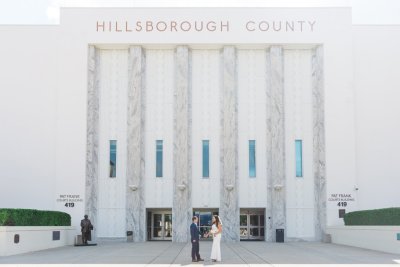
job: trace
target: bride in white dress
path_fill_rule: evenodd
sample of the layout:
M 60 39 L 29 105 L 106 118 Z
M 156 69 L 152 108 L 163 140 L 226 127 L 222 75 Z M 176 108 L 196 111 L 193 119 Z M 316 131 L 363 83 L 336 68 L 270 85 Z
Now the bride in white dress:
M 222 230 L 222 223 L 218 215 L 214 215 L 212 219 L 213 224 L 210 232 L 213 236 L 212 250 L 211 253 L 211 259 L 213 262 L 220 261 L 221 261 L 221 250 L 220 245 Z

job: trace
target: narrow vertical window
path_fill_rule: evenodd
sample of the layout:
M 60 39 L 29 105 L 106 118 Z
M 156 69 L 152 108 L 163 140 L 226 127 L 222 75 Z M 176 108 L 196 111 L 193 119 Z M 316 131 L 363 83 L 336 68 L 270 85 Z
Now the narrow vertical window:
M 296 164 L 296 177 L 303 177 L 303 173 L 302 158 L 302 140 L 295 140 L 295 146 Z
M 202 143 L 203 147 L 202 148 L 202 166 L 203 166 L 202 170 L 202 174 L 203 178 L 209 178 L 209 140 L 203 140 Z
M 116 176 L 116 163 L 117 145 L 117 141 L 115 140 L 110 140 L 110 147 L 109 145 L 110 153 L 110 176 L 111 178 L 115 178 Z
M 163 175 L 163 141 L 161 140 L 156 140 L 156 177 L 162 177 Z
M 256 177 L 256 157 L 255 144 L 255 140 L 249 140 L 249 177 Z

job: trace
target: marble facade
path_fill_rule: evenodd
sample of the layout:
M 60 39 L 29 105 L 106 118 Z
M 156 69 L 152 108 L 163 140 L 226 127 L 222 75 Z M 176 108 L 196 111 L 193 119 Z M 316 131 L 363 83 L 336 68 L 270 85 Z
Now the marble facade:
M 128 113 L 127 124 L 127 130 L 128 134 L 127 141 L 127 154 L 126 195 L 126 223 L 127 231 L 132 231 L 134 242 L 145 241 L 146 236 L 145 211 L 144 186 L 144 166 L 145 162 L 144 153 L 144 140 L 145 136 L 144 131 L 144 119 L 145 107 L 144 103 L 145 91 L 145 51 L 139 46 L 133 46 L 129 48 L 129 74 L 127 115 Z
M 99 55 L 98 50 L 95 46 L 91 45 L 88 49 L 88 83 L 87 106 L 87 141 L 86 162 L 85 201 L 85 214 L 87 214 L 91 220 L 93 225 L 97 225 L 97 211 L 98 189 L 98 169 L 99 159 L 98 155 L 99 137 L 99 101 L 98 70 Z
M 323 46 L 318 46 L 313 50 L 312 61 L 312 69 L 313 115 L 313 136 L 314 186 L 314 194 L 316 209 L 315 207 L 314 212 L 315 236 L 317 240 L 322 240 L 325 238 L 326 218 L 326 186 L 325 163 L 325 140 L 324 97 L 323 79 L 324 75 L 323 70 Z
M 237 132 L 237 97 L 236 48 L 232 46 L 228 46 L 221 49 L 222 67 L 221 118 L 221 124 L 220 129 L 221 135 L 220 160 L 221 176 L 219 217 L 223 218 L 224 224 L 224 241 L 239 241 L 239 219 L 238 190 L 238 177 Z
M 283 48 L 278 46 L 272 46 L 269 52 L 267 66 L 267 75 L 268 79 L 267 88 L 267 99 L 269 106 L 267 109 L 267 117 L 268 123 L 267 138 L 270 149 L 267 149 L 269 155 L 268 158 L 268 190 L 268 219 L 267 240 L 274 241 L 274 229 L 285 229 L 286 220 L 285 199 L 285 158 L 284 149 L 285 145 L 284 132 L 284 103 L 283 99 L 284 94 L 283 87 L 284 80 L 283 69 Z
M 172 214 L 174 219 L 173 234 L 173 241 L 178 242 L 189 242 L 188 227 L 191 223 L 192 212 L 191 205 L 191 140 L 190 136 L 191 130 L 191 114 L 190 110 L 191 102 L 191 88 L 190 65 L 190 54 L 188 46 L 177 46 L 175 53 L 175 72 L 174 109 L 174 143 L 173 156 L 174 160 L 173 165 L 173 201 Z
M 285 81 L 283 53 L 284 47 L 275 45 L 267 48 L 266 73 L 267 85 L 265 89 L 268 104 L 266 117 L 267 125 L 267 157 L 266 161 L 267 181 L 266 226 L 266 241 L 275 241 L 275 228 L 286 228 L 285 178 L 285 156 L 284 93 L 283 86 Z M 175 80 L 173 105 L 174 109 L 173 166 L 173 242 L 187 242 L 189 234 L 187 230 L 192 215 L 191 188 L 192 173 L 191 158 L 191 54 L 189 46 L 178 46 L 175 50 Z M 140 46 L 130 46 L 129 51 L 129 74 L 127 114 L 128 136 L 127 144 L 126 219 L 127 231 L 133 231 L 133 239 L 137 242 L 146 240 L 146 206 L 144 192 L 144 172 L 145 156 L 144 142 L 145 136 L 144 121 L 146 109 L 144 102 L 146 88 L 144 79 L 145 67 L 145 49 Z M 237 89 L 236 47 L 232 46 L 225 46 L 220 50 L 221 70 L 220 77 L 221 83 L 220 106 L 220 199 L 219 214 L 224 223 L 224 241 L 232 242 L 240 240 L 239 231 L 239 217 L 240 213 L 238 184 Z M 312 63 L 313 117 L 314 196 L 315 200 L 314 218 L 315 232 L 315 239 L 320 240 L 324 237 L 326 216 L 325 148 L 324 141 L 323 47 L 319 46 L 313 50 Z M 98 55 L 96 46 L 89 46 L 88 68 L 87 149 L 86 176 L 86 211 L 95 224 L 97 216 L 98 145 L 99 113 L 99 93 L 96 84 Z

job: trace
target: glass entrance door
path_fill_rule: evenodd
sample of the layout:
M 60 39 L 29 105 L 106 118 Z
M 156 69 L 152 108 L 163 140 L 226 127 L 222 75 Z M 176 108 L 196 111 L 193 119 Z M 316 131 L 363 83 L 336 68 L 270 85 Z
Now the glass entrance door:
M 265 225 L 264 227 L 265 222 L 264 211 L 262 210 L 241 210 L 240 219 L 240 239 L 243 240 L 264 240 L 265 232 Z
M 172 214 L 164 214 L 164 239 L 171 240 L 172 238 Z
M 193 213 L 193 215 L 198 217 L 199 218 L 198 223 L 199 230 L 201 237 L 201 239 L 205 240 L 209 239 L 212 240 L 212 236 L 210 235 L 208 238 L 204 236 L 207 233 L 211 230 L 212 222 L 212 216 L 214 215 L 218 215 L 218 211 L 216 210 L 195 210 Z
M 171 211 L 156 211 L 151 213 L 151 240 L 172 240 L 172 216 Z

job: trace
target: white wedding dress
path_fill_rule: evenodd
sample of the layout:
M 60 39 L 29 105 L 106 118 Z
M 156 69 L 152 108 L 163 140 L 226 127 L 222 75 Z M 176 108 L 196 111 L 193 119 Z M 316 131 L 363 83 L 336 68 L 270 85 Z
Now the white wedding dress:
M 221 250 L 220 245 L 221 237 L 221 233 L 217 233 L 213 238 L 212 248 L 211 253 L 211 258 L 212 260 L 221 261 Z M 213 224 L 210 232 L 213 234 L 218 232 L 218 229 L 215 224 Z

